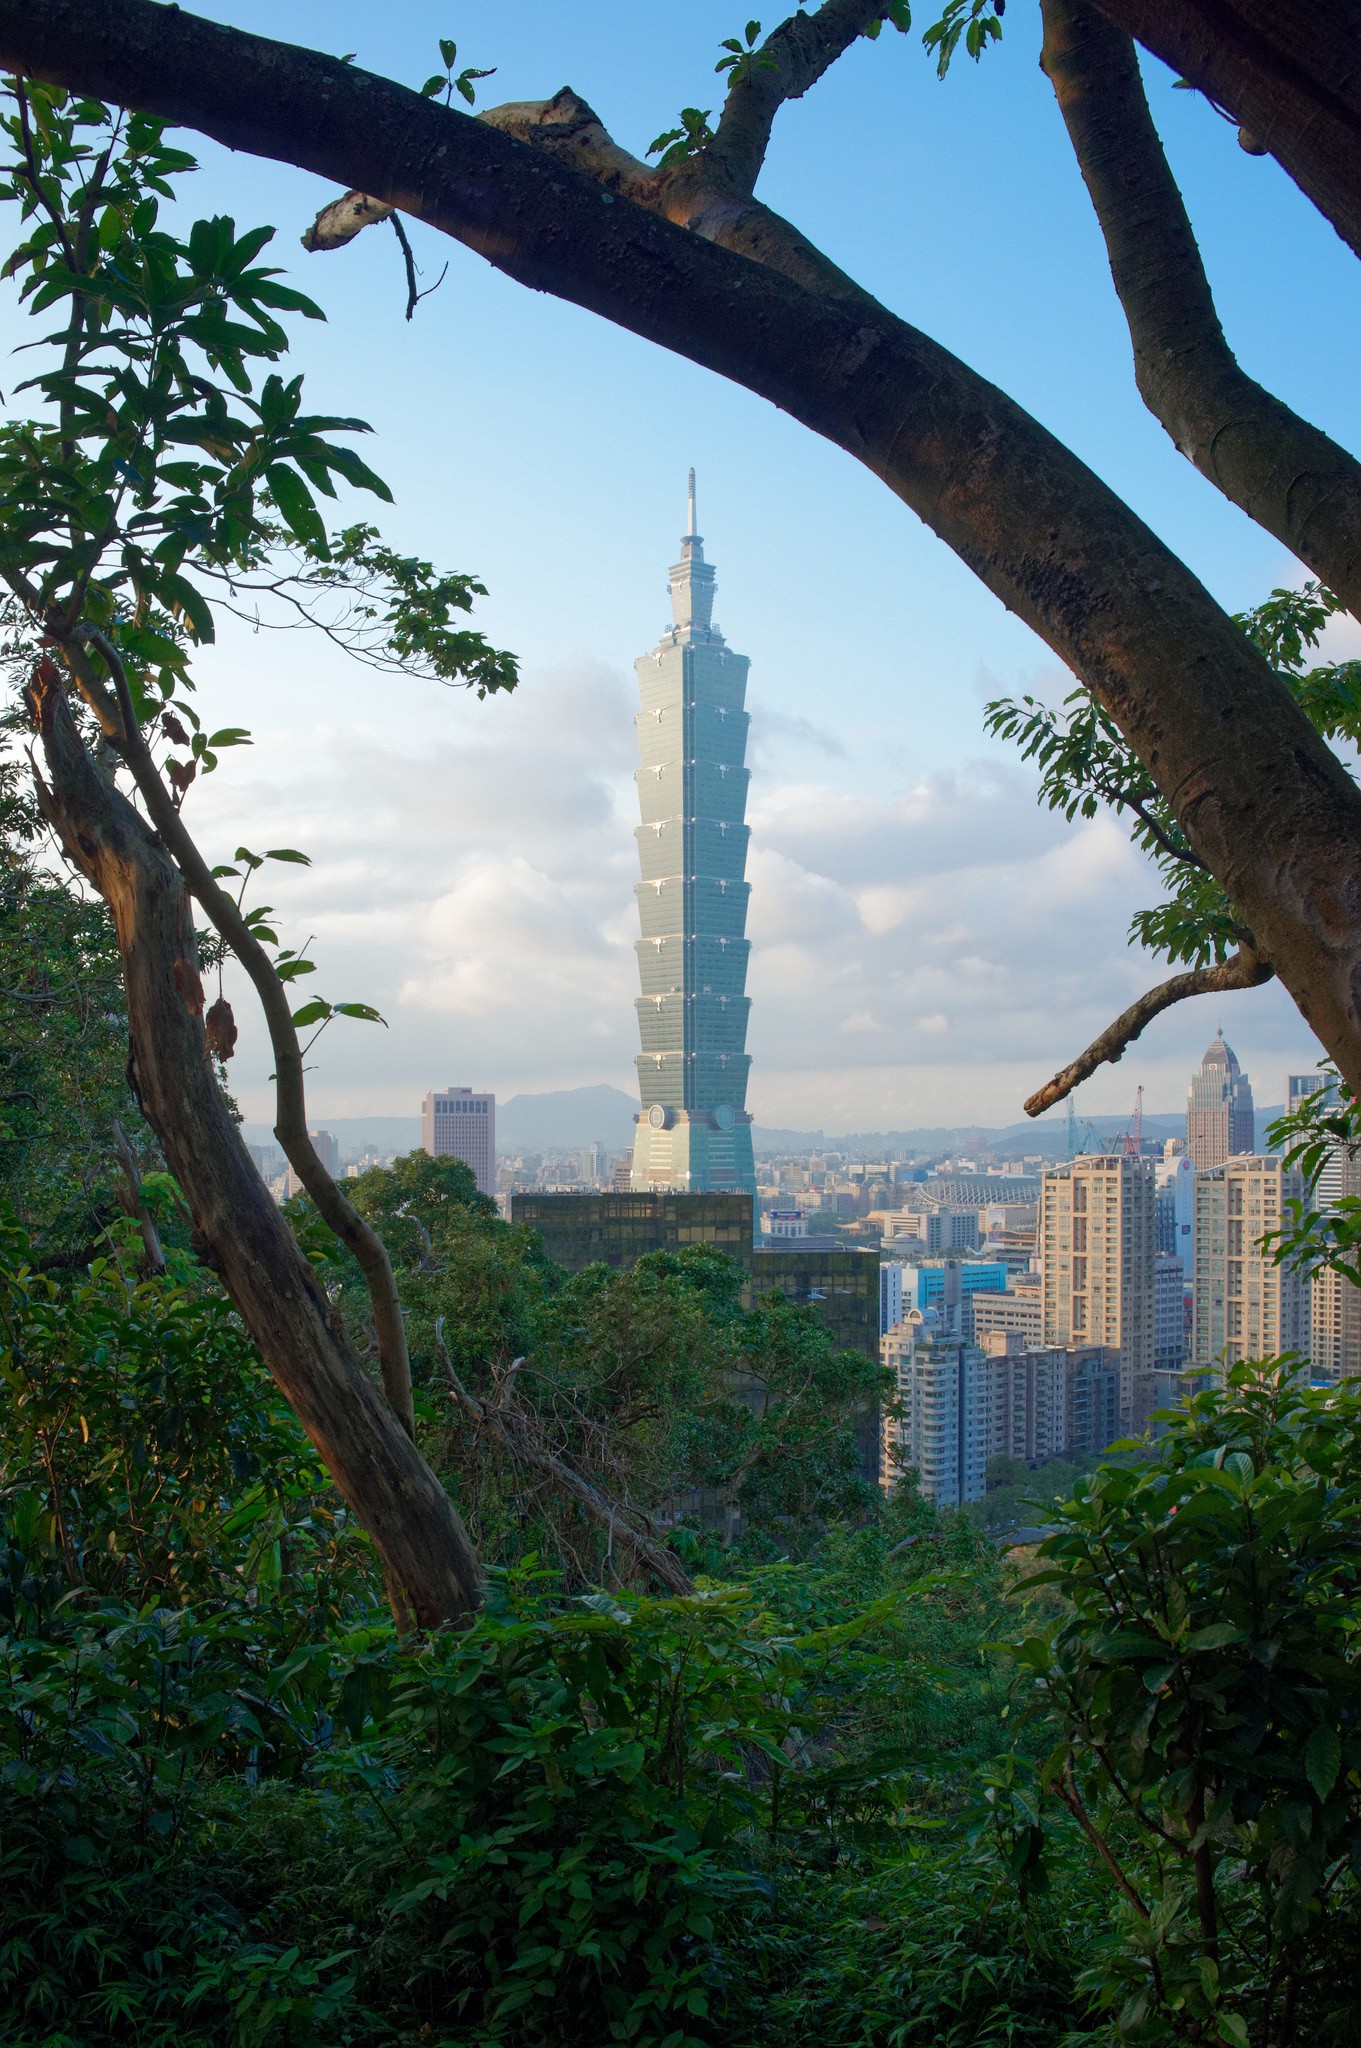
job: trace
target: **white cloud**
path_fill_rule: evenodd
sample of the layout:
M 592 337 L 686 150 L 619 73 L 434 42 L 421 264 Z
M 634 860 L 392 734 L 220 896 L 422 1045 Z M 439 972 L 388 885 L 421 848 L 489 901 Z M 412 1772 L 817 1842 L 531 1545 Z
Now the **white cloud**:
M 300 844 L 315 865 L 267 870 L 267 890 L 292 942 L 311 934 L 317 993 L 376 1003 L 389 1028 L 336 1025 L 313 1053 L 313 1113 L 413 1112 L 427 1087 L 463 1081 L 513 1091 L 604 1082 L 631 1088 L 636 1039 L 632 684 L 597 663 L 527 677 L 516 697 L 481 704 L 389 688 L 390 719 L 272 734 L 194 791 L 190 821 L 214 859 L 237 845 Z M 1113 820 L 1070 826 L 1037 808 L 1026 771 L 990 760 L 917 780 L 897 798 L 872 798 L 829 783 L 758 776 L 751 801 L 752 1107 L 760 1122 L 831 1130 L 1016 1119 L 1023 1096 L 1084 1045 L 1160 969 L 1125 946 L 1128 917 L 1156 888 Z M 1151 1107 L 1176 1107 L 1189 1069 L 1221 1017 L 1246 1063 L 1299 1061 L 1310 1041 L 1279 990 L 1162 1019 L 1125 1063 L 1083 1091 L 1087 1111 L 1122 1106 L 1143 1078 Z M 248 1115 L 268 1115 L 270 1058 L 247 989 L 232 985 L 243 1033 L 233 1078 Z M 1279 1100 L 1279 1079 L 1270 1068 L 1258 1085 L 1264 1100 Z

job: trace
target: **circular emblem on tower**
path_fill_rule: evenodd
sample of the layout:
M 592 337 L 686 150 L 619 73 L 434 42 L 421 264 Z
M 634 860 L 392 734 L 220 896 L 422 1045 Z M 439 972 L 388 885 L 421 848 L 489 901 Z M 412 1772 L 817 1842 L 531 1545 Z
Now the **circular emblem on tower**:
M 651 1127 L 659 1130 L 665 1128 L 667 1121 L 667 1111 L 661 1104 L 653 1104 L 648 1111 L 648 1122 Z
M 717 1106 L 713 1112 L 714 1125 L 720 1130 L 725 1131 L 733 1127 L 735 1120 L 735 1114 L 733 1108 L 728 1104 L 724 1103 Z

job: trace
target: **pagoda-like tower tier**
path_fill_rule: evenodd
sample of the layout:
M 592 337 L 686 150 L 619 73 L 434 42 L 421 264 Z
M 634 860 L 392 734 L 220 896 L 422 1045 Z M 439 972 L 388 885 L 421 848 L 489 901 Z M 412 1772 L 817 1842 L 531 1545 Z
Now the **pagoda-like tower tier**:
M 639 1055 L 636 1062 L 643 1112 L 654 1103 L 669 1105 L 683 1103 L 687 1090 L 696 1105 L 716 1106 L 727 1103 L 736 1113 L 744 1110 L 751 1056 L 710 1053 L 660 1053 Z
M 735 688 L 725 686 L 730 678 L 722 678 L 717 698 L 710 689 L 703 698 L 687 697 L 647 675 L 650 664 L 646 661 L 638 668 L 644 702 L 653 697 L 651 707 L 635 715 L 640 764 L 644 770 L 675 760 L 678 754 L 705 760 L 742 763 L 745 758 L 750 719 L 742 704 L 745 665 Z M 704 687 L 704 681 L 696 679 L 696 687 Z
M 743 881 L 750 830 L 745 824 L 710 818 L 671 816 L 636 828 L 641 872 L 645 883 L 674 877 L 710 877 L 731 882 Z
M 641 928 L 645 940 L 682 934 L 689 925 L 713 938 L 741 939 L 744 933 L 750 886 L 745 880 L 707 874 L 689 878 L 674 873 L 635 885 Z
M 751 999 L 744 996 L 687 995 L 683 990 L 635 998 L 642 1049 L 647 1053 L 719 1053 L 731 1056 L 743 1052 Z
M 748 940 L 704 933 L 696 936 L 674 933 L 646 938 L 636 942 L 641 990 L 649 998 L 687 987 L 698 997 L 730 998 L 743 994 L 750 947 Z
M 734 827 L 744 819 L 750 773 L 742 763 L 688 758 L 674 762 L 660 762 L 635 771 L 643 828 L 669 820 L 687 808 L 711 820 L 721 820 Z

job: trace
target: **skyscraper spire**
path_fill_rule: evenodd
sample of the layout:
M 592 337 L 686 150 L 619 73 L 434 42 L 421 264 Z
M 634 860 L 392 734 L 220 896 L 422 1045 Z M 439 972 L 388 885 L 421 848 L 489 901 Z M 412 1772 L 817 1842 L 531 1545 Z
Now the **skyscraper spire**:
M 696 523 L 694 469 L 689 472 L 688 531 L 670 575 L 673 622 L 654 649 L 636 663 L 641 703 L 638 719 L 641 881 L 638 885 L 641 1053 L 638 1062 L 641 1104 L 632 1161 L 632 1185 L 636 1190 L 755 1191 L 751 1120 L 748 1111 L 746 884 L 746 658 L 731 651 L 712 621 L 715 569 L 704 560 Z
M 670 568 L 669 578 L 673 617 L 677 629 L 693 636 L 712 636 L 719 645 L 723 638 L 711 624 L 716 570 L 704 560 L 702 540 L 696 529 L 696 499 L 695 470 L 691 468 L 688 475 L 688 532 L 682 537 L 681 559 Z

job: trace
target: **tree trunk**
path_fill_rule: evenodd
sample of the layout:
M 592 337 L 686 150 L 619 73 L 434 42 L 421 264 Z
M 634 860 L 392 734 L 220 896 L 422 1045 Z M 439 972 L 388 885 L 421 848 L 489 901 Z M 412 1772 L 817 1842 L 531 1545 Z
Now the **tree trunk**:
M 406 1592 L 417 1620 L 427 1628 L 465 1622 L 480 1604 L 480 1569 L 453 1504 L 387 1404 L 331 1329 L 325 1296 L 251 1161 L 217 1084 L 205 1042 L 203 992 L 196 962 L 191 897 L 159 839 L 122 795 L 100 776 L 77 731 L 61 684 L 39 673 L 30 693 L 50 781 L 38 783 L 41 808 L 72 860 L 111 907 L 122 959 L 131 1038 L 130 1079 L 225 1284 L 268 1367 L 353 1513 L 373 1540 L 388 1573 Z
M 1224 887 L 1259 959 L 1276 971 L 1352 1089 L 1361 1093 L 1361 794 L 1262 658 L 1179 559 L 1074 455 L 993 385 L 866 296 L 810 289 L 779 273 L 778 236 L 761 263 L 720 246 L 722 211 L 691 232 L 525 143 L 334 58 L 225 29 L 144 0 L 0 0 L 0 57 L 18 68 L 197 127 L 225 144 L 302 166 L 396 206 L 460 240 L 519 281 L 588 308 L 765 396 L 878 474 L 1072 670 L 1110 714 L 1169 803 L 1189 843 Z

